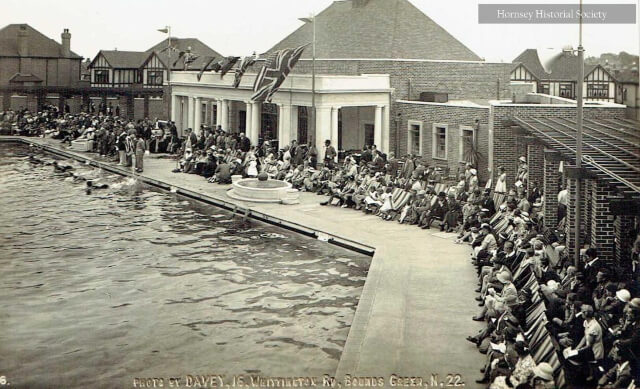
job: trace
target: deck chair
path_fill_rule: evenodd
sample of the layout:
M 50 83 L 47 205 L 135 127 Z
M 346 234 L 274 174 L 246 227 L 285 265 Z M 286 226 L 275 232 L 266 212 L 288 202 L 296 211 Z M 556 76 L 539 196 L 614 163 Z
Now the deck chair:
M 532 351 L 532 355 L 534 359 L 537 363 L 541 363 L 549 358 L 550 354 L 555 352 L 555 349 L 551 341 L 550 336 L 547 336 L 541 343 L 537 349 L 538 350 Z
M 392 208 L 394 211 L 398 211 L 402 210 L 409 200 L 411 195 L 410 193 L 406 191 L 401 188 L 395 188 L 392 194 L 391 201 Z
M 565 374 L 563 369 L 560 369 L 555 379 L 555 383 L 557 388 L 560 389 L 564 389 L 566 386 L 566 381 Z M 630 388 L 628 389 L 632 389 L 634 388 Z

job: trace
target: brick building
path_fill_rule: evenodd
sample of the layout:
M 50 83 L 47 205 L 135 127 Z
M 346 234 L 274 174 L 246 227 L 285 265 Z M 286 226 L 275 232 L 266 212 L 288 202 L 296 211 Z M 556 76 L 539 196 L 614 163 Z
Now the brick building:
M 440 26 L 406 0 L 349 0 L 337 1 L 267 51 L 266 56 L 280 49 L 300 46 L 313 41 L 313 23 L 316 31 L 316 134 L 309 133 L 309 111 L 312 101 L 311 75 L 313 62 L 311 48 L 307 49 L 286 82 L 275 96 L 272 104 L 257 104 L 249 100 L 255 74 L 264 62 L 260 61 L 246 74 L 238 89 L 231 88 L 232 73 L 223 79 L 207 74 L 198 82 L 195 72 L 174 72 L 171 83 L 173 90 L 173 116 L 179 128 L 198 127 L 200 123 L 219 124 L 232 132 L 245 131 L 255 143 L 261 138 L 277 138 L 281 144 L 289 143 L 290 139 L 312 140 L 321 151 L 325 139 L 329 139 L 342 150 L 361 149 L 364 144 L 375 144 L 384 152 L 407 153 L 408 143 L 404 106 L 406 101 L 418 100 L 424 91 L 446 94 L 450 100 L 487 100 L 507 97 L 511 64 L 485 62 Z
M 575 242 L 577 187 L 579 177 L 582 190 L 581 215 L 581 243 L 596 247 L 602 259 L 628 260 L 631 244 L 636 237 L 631 235 L 635 218 L 640 216 L 640 148 L 637 143 L 640 136 L 640 123 L 625 119 L 625 106 L 612 103 L 602 102 L 585 105 L 583 142 L 584 146 L 583 171 L 575 170 L 576 105 L 574 101 L 532 93 L 519 98 L 517 102 L 493 101 L 490 106 L 489 128 L 490 164 L 505 167 L 508 187 L 513 187 L 517 170 L 517 157 L 526 156 L 529 168 L 529 186 L 536 185 L 544 190 L 544 218 L 546 227 L 554 228 L 557 224 L 557 194 L 565 185 L 569 193 L 569 203 L 567 211 L 567 249 L 572 256 Z
M 71 51 L 71 35 L 68 29 L 64 29 L 61 35 L 61 44 L 47 37 L 27 24 L 10 24 L 0 30 L 0 93 L 2 97 L 0 104 L 0 109 L 18 109 L 22 107 L 36 110 L 39 102 L 43 104 L 48 94 L 54 94 L 69 88 L 76 88 L 82 85 L 80 78 L 82 57 Z M 37 89 L 38 93 L 28 93 Z

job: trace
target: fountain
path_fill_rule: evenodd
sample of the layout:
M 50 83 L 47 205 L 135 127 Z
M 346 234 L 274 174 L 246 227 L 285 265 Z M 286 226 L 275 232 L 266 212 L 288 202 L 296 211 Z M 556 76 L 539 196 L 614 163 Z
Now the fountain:
M 271 179 L 265 174 L 261 174 L 256 178 L 251 178 L 243 179 L 237 175 L 232 178 L 233 186 L 227 193 L 227 196 L 237 200 L 266 203 L 298 204 L 299 191 L 293 189 L 291 184 L 284 181 Z

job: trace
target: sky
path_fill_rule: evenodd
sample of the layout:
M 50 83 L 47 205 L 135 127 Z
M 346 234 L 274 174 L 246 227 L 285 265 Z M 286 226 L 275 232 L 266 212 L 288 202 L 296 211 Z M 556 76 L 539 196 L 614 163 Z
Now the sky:
M 2 0 L 0 7 L 0 27 L 13 23 L 27 23 L 42 33 L 59 42 L 63 28 L 69 28 L 72 35 L 71 50 L 84 57 L 93 58 L 100 49 L 144 51 L 167 37 L 156 30 L 167 25 L 172 27 L 172 37 L 197 38 L 224 55 L 248 55 L 255 51 L 259 53 L 266 51 L 301 25 L 299 18 L 318 13 L 331 4 L 333 0 L 113 0 L 106 1 L 88 0 Z M 568 45 L 577 47 L 578 25 L 532 25 L 478 24 L 478 0 L 409 0 L 418 8 L 485 60 L 493 62 L 510 62 L 526 48 L 562 48 Z M 637 54 L 640 50 L 640 24 L 619 25 L 586 25 L 584 31 L 584 45 L 587 56 L 597 56 L 604 52 L 627 52 Z M 625 3 L 638 4 L 638 0 L 593 0 L 592 3 Z M 578 0 L 534 0 L 538 3 L 578 3 Z M 535 1 L 487 0 L 481 3 L 531 3 Z

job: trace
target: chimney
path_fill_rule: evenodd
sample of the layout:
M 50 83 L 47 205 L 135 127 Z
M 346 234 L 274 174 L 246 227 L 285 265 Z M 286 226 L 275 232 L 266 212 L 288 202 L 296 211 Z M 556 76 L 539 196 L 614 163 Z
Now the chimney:
M 29 55 L 28 36 L 28 31 L 26 25 L 20 25 L 17 36 L 18 43 L 17 47 L 19 56 L 23 57 L 27 57 Z
M 61 54 L 62 57 L 70 57 L 71 55 L 70 44 L 71 34 L 69 33 L 69 29 L 65 28 L 62 33 L 61 36 L 61 41 L 62 45 Z

